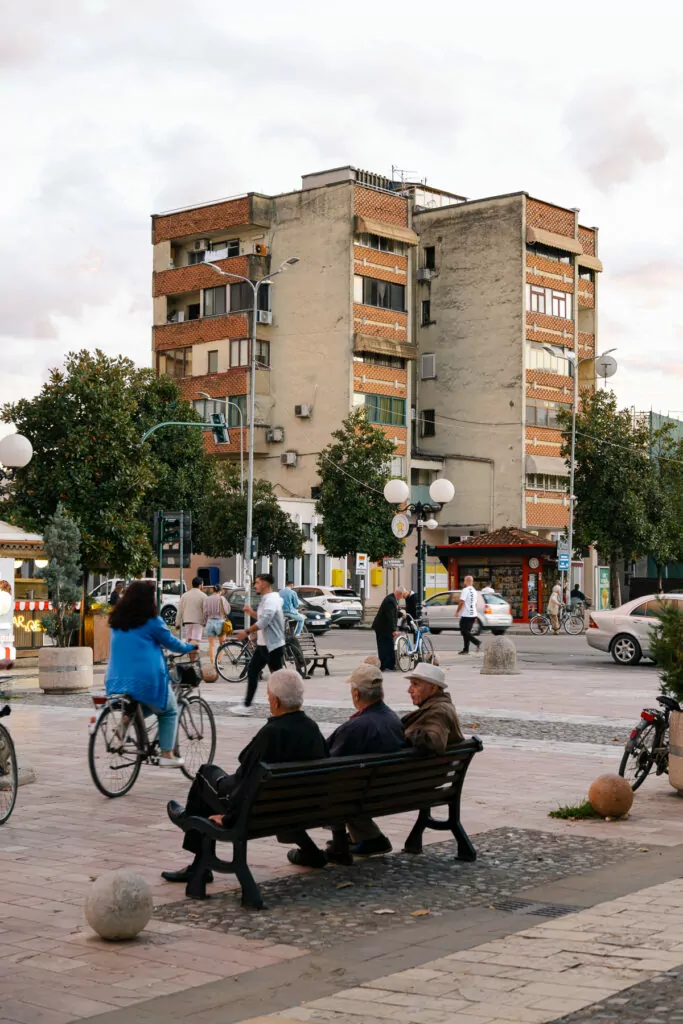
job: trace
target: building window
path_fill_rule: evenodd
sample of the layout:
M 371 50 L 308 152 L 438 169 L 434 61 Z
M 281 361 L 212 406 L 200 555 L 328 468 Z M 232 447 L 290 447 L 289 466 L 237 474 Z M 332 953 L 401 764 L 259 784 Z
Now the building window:
M 164 374 L 173 377 L 184 377 L 191 376 L 192 370 L 192 346 L 172 350 L 168 350 L 157 353 L 157 370 L 159 374 Z
M 362 277 L 362 303 L 371 306 L 405 312 L 405 286 L 392 283 L 368 277 Z
M 572 294 L 534 285 L 527 284 L 527 309 L 532 312 L 542 313 L 570 320 L 572 319 Z
M 218 350 L 212 350 L 207 353 L 207 373 L 218 373 Z
M 420 468 L 420 469 L 413 468 L 411 471 L 411 485 L 416 486 L 429 487 L 436 478 L 438 474 L 435 470 L 425 469 Z
M 391 458 L 388 469 L 390 477 L 403 479 L 405 474 L 405 461 L 403 456 L 395 456 Z
M 406 367 L 406 361 L 404 358 L 376 353 L 362 353 L 354 355 L 354 361 L 362 362 L 367 365 L 381 366 L 404 370 Z
M 223 285 L 204 290 L 204 316 L 221 315 L 226 313 L 226 286 Z
M 571 265 L 572 261 L 572 257 L 570 253 L 544 245 L 535 243 L 529 243 L 526 248 L 528 252 L 541 256 L 548 259 Z
M 303 535 L 306 540 L 311 538 L 311 522 L 303 522 L 301 525 L 301 530 Z
M 257 366 L 266 367 L 270 367 L 270 341 L 256 341 L 255 358 Z
M 558 413 L 563 410 L 568 410 L 569 406 L 560 403 L 538 400 L 527 400 L 526 409 L 526 424 L 559 429 L 558 418 Z
M 435 258 L 435 246 L 428 246 L 424 248 L 424 267 L 427 269 L 435 269 L 436 265 Z
M 247 282 L 239 282 L 230 285 L 230 312 L 241 312 L 253 310 L 254 302 L 254 295 L 253 290 Z M 260 310 L 270 310 L 270 285 L 264 285 L 259 289 L 258 296 L 258 303 L 257 308 Z
M 407 248 L 406 244 L 397 240 L 392 239 L 369 233 L 361 233 L 356 236 L 356 244 L 381 251 L 405 255 Z
M 435 437 L 435 409 L 423 410 L 420 415 L 420 433 L 421 437 Z
M 232 340 L 230 344 L 230 364 L 231 368 L 249 365 L 249 341 L 246 339 Z
M 436 358 L 435 354 L 428 353 L 421 355 L 421 379 L 424 380 L 435 379 L 437 375 L 436 372 Z
M 526 487 L 530 490 L 536 490 L 558 492 L 566 492 L 568 489 L 568 478 L 564 476 L 549 474 L 527 474 L 526 481 Z
M 204 262 L 204 251 L 188 251 L 188 265 L 194 265 L 199 264 Z
M 592 269 L 585 267 L 579 267 L 579 278 L 586 281 L 593 282 L 595 281 L 595 273 Z
M 551 308 L 552 316 L 568 319 L 569 318 L 568 309 L 568 298 L 567 293 L 554 291 L 552 293 L 552 303 Z
M 530 286 L 530 311 L 545 314 L 546 310 L 546 299 L 545 290 L 546 289 L 534 286 Z
M 227 400 L 229 403 L 226 408 L 226 415 L 228 427 L 237 428 L 248 423 L 247 402 L 247 395 L 240 395 L 238 396 L 229 396 Z M 238 409 L 241 411 L 242 416 L 241 419 Z
M 401 426 L 406 426 L 405 400 L 388 396 L 363 393 L 355 393 L 353 403 L 357 407 L 364 407 L 368 422 L 379 424 Z
M 200 318 L 200 303 L 192 303 L 194 304 L 189 304 L 187 308 L 188 320 L 196 320 Z
M 213 252 L 227 250 L 227 258 L 231 258 L 239 255 L 240 247 L 239 239 L 233 239 L 229 240 L 210 242 L 210 250 Z
M 224 413 L 225 407 L 225 403 L 221 400 L 214 400 L 198 399 L 191 402 L 195 410 L 205 422 L 209 422 L 212 415 Z
M 526 363 L 527 369 L 537 369 L 568 376 L 573 376 L 573 361 L 567 357 L 567 350 L 559 346 L 534 342 L 526 342 Z
M 431 303 L 429 299 L 425 300 L 422 300 L 421 307 L 421 323 L 423 326 L 431 324 Z

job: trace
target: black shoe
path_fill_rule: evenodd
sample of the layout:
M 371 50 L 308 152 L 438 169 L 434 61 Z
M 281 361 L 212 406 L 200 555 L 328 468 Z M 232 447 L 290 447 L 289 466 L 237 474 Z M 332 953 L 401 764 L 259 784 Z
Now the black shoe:
M 167 805 L 167 812 L 168 816 L 173 823 L 177 824 L 181 819 L 185 817 L 186 812 L 184 807 L 172 799 Z
M 334 841 L 329 841 L 326 845 L 326 856 L 328 862 L 348 866 L 353 865 L 353 857 L 348 846 L 344 848 L 335 845 Z
M 160 876 L 167 881 L 174 883 L 188 883 L 194 876 L 196 870 L 193 863 L 184 869 L 177 871 L 163 871 Z M 208 870 L 205 873 L 205 879 L 207 883 L 213 882 L 214 878 L 212 871 Z
M 351 846 L 351 854 L 359 856 L 369 856 L 391 852 L 392 846 L 388 838 L 383 834 L 372 839 L 359 842 Z
M 287 858 L 290 863 L 297 866 L 302 866 L 316 868 L 324 868 L 327 863 L 327 856 L 323 851 L 317 850 L 315 854 L 306 852 L 299 848 L 296 848 L 288 851 Z

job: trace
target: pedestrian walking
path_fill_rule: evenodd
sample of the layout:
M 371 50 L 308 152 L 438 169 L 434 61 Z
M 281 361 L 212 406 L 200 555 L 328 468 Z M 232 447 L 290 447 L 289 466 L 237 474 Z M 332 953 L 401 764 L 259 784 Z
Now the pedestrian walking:
M 230 613 L 230 605 L 222 594 L 221 587 L 217 586 L 213 588 L 213 593 L 207 596 L 204 608 L 206 621 L 205 625 L 208 644 L 209 659 L 213 663 L 215 656 L 216 639 L 222 635 L 224 622 Z
M 460 599 L 456 612 L 460 617 L 460 629 L 463 639 L 463 648 L 459 654 L 464 655 L 469 654 L 470 642 L 479 650 L 480 642 L 472 633 L 472 629 L 477 619 L 477 608 L 478 592 L 474 586 L 474 581 L 472 575 L 467 575 L 464 580 L 465 586 L 461 592 Z
M 372 623 L 372 628 L 376 635 L 377 648 L 382 671 L 395 671 L 395 664 L 394 639 L 397 635 L 398 631 L 399 607 L 398 602 L 404 595 L 403 587 L 399 587 L 384 598 Z
M 122 596 L 124 591 L 124 582 L 120 580 L 116 582 L 116 583 L 109 597 L 109 605 L 112 609 L 117 603 Z
M 246 604 L 244 608 L 245 622 L 247 615 L 257 621 L 237 633 L 237 639 L 245 641 L 250 634 L 257 633 L 257 645 L 249 664 L 247 675 L 247 687 L 244 704 L 230 708 L 231 714 L 246 716 L 253 714 L 252 704 L 263 668 L 267 666 L 272 673 L 284 667 L 285 641 L 285 626 L 282 600 L 279 594 L 273 590 L 274 578 L 269 572 L 257 575 L 253 586 L 260 599 L 258 612 Z
M 562 589 L 560 584 L 556 584 L 553 588 L 549 597 L 547 608 L 547 612 L 550 619 L 554 635 L 559 635 L 560 625 L 559 615 L 563 604 L 562 599 Z
M 179 621 L 187 641 L 199 645 L 202 638 L 205 616 L 205 608 L 206 596 L 201 589 L 203 582 L 199 576 L 192 579 L 192 587 L 182 595 L 179 603 L 178 614 Z M 195 660 L 196 652 L 190 655 L 190 660 Z
M 298 637 L 303 630 L 305 618 L 298 610 L 300 604 L 298 595 L 293 589 L 294 585 L 293 581 L 287 581 L 286 585 L 278 594 L 282 600 L 284 617 L 286 621 L 292 621 L 296 623 L 294 633 Z

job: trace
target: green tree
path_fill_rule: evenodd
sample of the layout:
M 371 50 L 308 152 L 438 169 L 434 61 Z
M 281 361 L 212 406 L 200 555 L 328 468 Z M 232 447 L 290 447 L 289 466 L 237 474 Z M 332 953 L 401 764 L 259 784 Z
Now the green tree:
M 227 557 L 243 552 L 246 534 L 247 494 L 240 491 L 238 467 L 229 462 L 218 467 L 211 490 L 207 495 L 196 541 L 198 548 L 211 557 Z M 298 557 L 302 554 L 303 536 L 300 529 L 280 506 L 271 484 L 262 480 L 254 480 L 253 534 L 258 540 L 259 555 L 273 555 L 277 553 L 286 558 Z
M 618 563 L 620 559 L 636 557 L 646 552 L 648 542 L 647 481 L 650 475 L 649 446 L 649 433 L 646 425 L 634 424 L 632 414 L 627 410 L 619 410 L 613 393 L 599 390 L 592 393 L 584 391 L 576 422 L 576 456 L 574 494 L 576 499 L 574 519 L 575 547 L 596 545 L 601 556 L 610 566 L 612 603 L 616 606 L 621 603 Z M 559 418 L 563 433 L 562 455 L 569 463 L 571 440 L 571 415 L 564 411 Z
M 74 611 L 75 604 L 81 597 L 81 568 L 79 555 L 80 541 L 80 532 L 76 524 L 67 514 L 59 503 L 55 511 L 46 524 L 44 531 L 44 545 L 49 561 L 47 567 L 39 573 L 46 581 L 48 592 L 54 611 L 43 619 L 43 624 L 48 635 L 56 640 L 59 647 L 69 646 L 72 635 L 80 626 L 80 615 Z
M 664 569 L 669 562 L 683 561 L 683 443 L 672 436 L 673 424 L 665 424 L 651 434 L 649 448 L 649 462 L 647 478 L 641 484 L 643 491 L 647 520 L 646 553 L 655 561 L 659 589 L 662 589 Z
M 315 511 L 323 518 L 317 532 L 328 553 L 333 557 L 342 558 L 357 552 L 367 553 L 372 562 L 384 557 L 399 557 L 403 552 L 403 544 L 391 533 L 391 521 L 395 511 L 384 499 L 383 488 L 389 477 L 389 465 L 396 448 L 382 431 L 367 422 L 364 410 L 360 409 L 350 414 L 332 435 L 333 440 L 319 455 L 317 460 L 321 490 Z
M 657 625 L 650 631 L 649 652 L 656 662 L 659 670 L 662 691 L 679 701 L 683 701 L 683 612 L 679 609 L 677 600 L 665 604 L 659 612 Z

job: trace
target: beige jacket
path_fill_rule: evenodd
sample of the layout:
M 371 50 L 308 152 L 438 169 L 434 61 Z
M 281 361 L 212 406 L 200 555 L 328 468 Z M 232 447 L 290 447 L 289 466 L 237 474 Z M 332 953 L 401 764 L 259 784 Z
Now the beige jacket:
M 180 620 L 183 625 L 195 624 L 199 624 L 203 625 L 205 620 L 204 607 L 206 600 L 206 595 L 198 588 L 194 587 L 185 592 L 181 598 L 179 606 Z
M 426 701 L 412 712 L 403 717 L 402 721 L 405 729 L 405 738 L 408 744 L 421 750 L 426 753 L 443 754 L 449 745 L 464 740 L 456 711 L 449 693 L 442 691 Z

